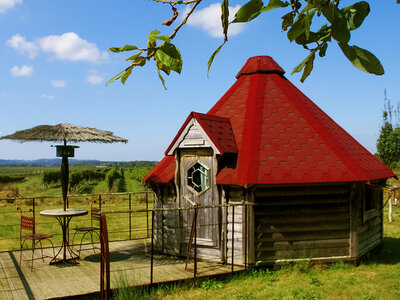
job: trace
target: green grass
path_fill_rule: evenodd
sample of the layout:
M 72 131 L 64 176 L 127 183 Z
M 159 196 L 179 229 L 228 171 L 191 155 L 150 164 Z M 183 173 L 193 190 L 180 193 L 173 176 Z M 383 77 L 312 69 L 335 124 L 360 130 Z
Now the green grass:
M 43 217 L 38 213 L 42 210 L 62 207 L 61 187 L 46 188 L 41 181 L 41 174 L 44 170 L 49 171 L 55 167 L 0 167 L 0 174 L 7 175 L 15 175 L 22 174 L 26 177 L 25 181 L 17 183 L 9 184 L 17 187 L 21 198 L 0 200 L 0 251 L 12 250 L 19 249 L 19 231 L 20 213 L 16 207 L 21 207 L 25 213 L 32 208 L 32 199 L 20 199 L 23 198 L 35 198 L 36 231 L 48 233 L 55 235 L 52 240 L 55 245 L 60 245 L 62 239 L 60 227 L 56 219 Z M 147 229 L 147 217 L 146 213 L 113 213 L 114 211 L 129 210 L 129 200 L 128 195 L 103 195 L 109 191 L 105 180 L 104 179 L 103 181 L 86 183 L 79 187 L 79 191 L 83 192 L 88 191 L 95 195 L 70 195 L 69 202 L 69 207 L 82 208 L 87 209 L 90 213 L 90 205 L 92 201 L 98 199 L 98 194 L 102 194 L 102 210 L 108 212 L 107 218 L 109 230 L 109 236 L 110 240 L 122 240 L 132 238 L 143 238 L 148 236 Z M 140 182 L 129 177 L 125 176 L 126 185 L 128 193 L 136 193 L 144 190 Z M 70 228 L 86 226 L 90 225 L 90 215 L 78 217 L 71 219 Z M 146 204 L 143 198 L 132 197 L 131 202 L 131 210 L 146 209 Z M 84 241 L 90 242 L 88 234 Z M 8 185 L 2 185 L 1 188 L 6 189 Z M 131 227 L 129 227 L 129 217 L 131 217 Z M 152 203 L 152 197 L 149 197 L 149 203 Z M 71 239 L 74 232 L 75 231 L 71 230 Z M 77 234 L 78 242 L 81 240 Z

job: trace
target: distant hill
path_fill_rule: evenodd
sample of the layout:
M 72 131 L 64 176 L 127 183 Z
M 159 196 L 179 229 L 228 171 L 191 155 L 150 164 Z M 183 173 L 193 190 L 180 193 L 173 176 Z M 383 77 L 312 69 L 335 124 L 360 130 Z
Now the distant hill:
M 153 166 L 158 162 L 154 161 L 140 161 L 118 162 L 109 161 L 89 160 L 82 160 L 70 159 L 68 163 L 72 165 L 75 164 L 80 164 L 94 166 L 122 167 L 149 167 Z M 53 159 L 48 159 L 26 160 L 14 160 L 0 159 L 0 166 L 9 166 L 13 165 L 26 166 L 56 166 L 61 164 L 61 158 L 55 158 Z

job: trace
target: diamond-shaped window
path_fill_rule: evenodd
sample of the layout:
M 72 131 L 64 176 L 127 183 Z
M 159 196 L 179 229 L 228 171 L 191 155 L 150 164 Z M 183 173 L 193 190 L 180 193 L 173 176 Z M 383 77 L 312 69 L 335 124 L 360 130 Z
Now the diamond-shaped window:
M 209 170 L 205 167 L 199 163 L 197 161 L 192 167 L 188 169 L 187 174 L 187 185 L 197 192 L 200 193 L 208 189 L 209 187 Z

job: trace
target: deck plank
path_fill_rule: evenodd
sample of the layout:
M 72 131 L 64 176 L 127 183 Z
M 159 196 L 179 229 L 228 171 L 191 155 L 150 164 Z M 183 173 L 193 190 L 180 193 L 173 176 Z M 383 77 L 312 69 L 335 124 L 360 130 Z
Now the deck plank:
M 81 251 L 81 258 L 78 264 L 61 267 L 56 265 L 49 265 L 50 258 L 46 258 L 45 263 L 40 260 L 35 260 L 33 272 L 31 271 L 30 264 L 24 261 L 20 267 L 14 263 L 19 261 L 19 250 L 12 253 L 0 252 L 0 299 L 31 299 L 29 293 L 36 299 L 61 298 L 98 292 L 100 287 L 100 258 L 98 249 L 95 254 L 90 247 Z M 150 283 L 150 248 L 149 239 L 145 240 L 138 240 L 110 242 L 110 250 L 111 288 L 122 286 L 146 285 Z M 164 282 L 193 278 L 194 274 L 185 270 L 186 259 L 154 254 L 154 262 L 153 283 Z M 231 272 L 231 266 L 214 262 L 198 261 L 198 277 L 203 276 Z M 23 258 L 31 258 L 31 250 L 23 251 Z M 44 249 L 47 256 L 52 254 L 51 249 Z M 193 259 L 188 267 L 194 268 Z M 235 266 L 236 271 L 244 268 Z M 14 255 L 14 261 L 10 258 Z

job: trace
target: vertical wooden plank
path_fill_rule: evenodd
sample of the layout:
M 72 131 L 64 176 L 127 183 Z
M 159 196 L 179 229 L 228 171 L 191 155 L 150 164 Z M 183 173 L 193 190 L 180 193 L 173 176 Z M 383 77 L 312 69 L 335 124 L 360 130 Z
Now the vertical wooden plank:
M 247 193 L 247 197 L 246 202 L 248 203 L 247 214 L 247 240 L 248 248 L 247 250 L 248 254 L 247 259 L 248 257 L 248 264 L 255 264 L 255 227 L 254 206 L 254 200 L 255 202 L 254 196 L 255 192 L 256 191 L 252 190 L 251 191 Z
M 349 207 L 350 205 L 350 224 L 349 247 L 349 255 L 351 259 L 357 259 L 358 253 L 358 234 L 357 230 L 358 226 L 358 217 L 357 219 L 359 205 L 356 204 L 361 200 L 360 197 L 360 190 L 361 186 L 360 183 L 352 183 L 351 185 L 350 196 Z

